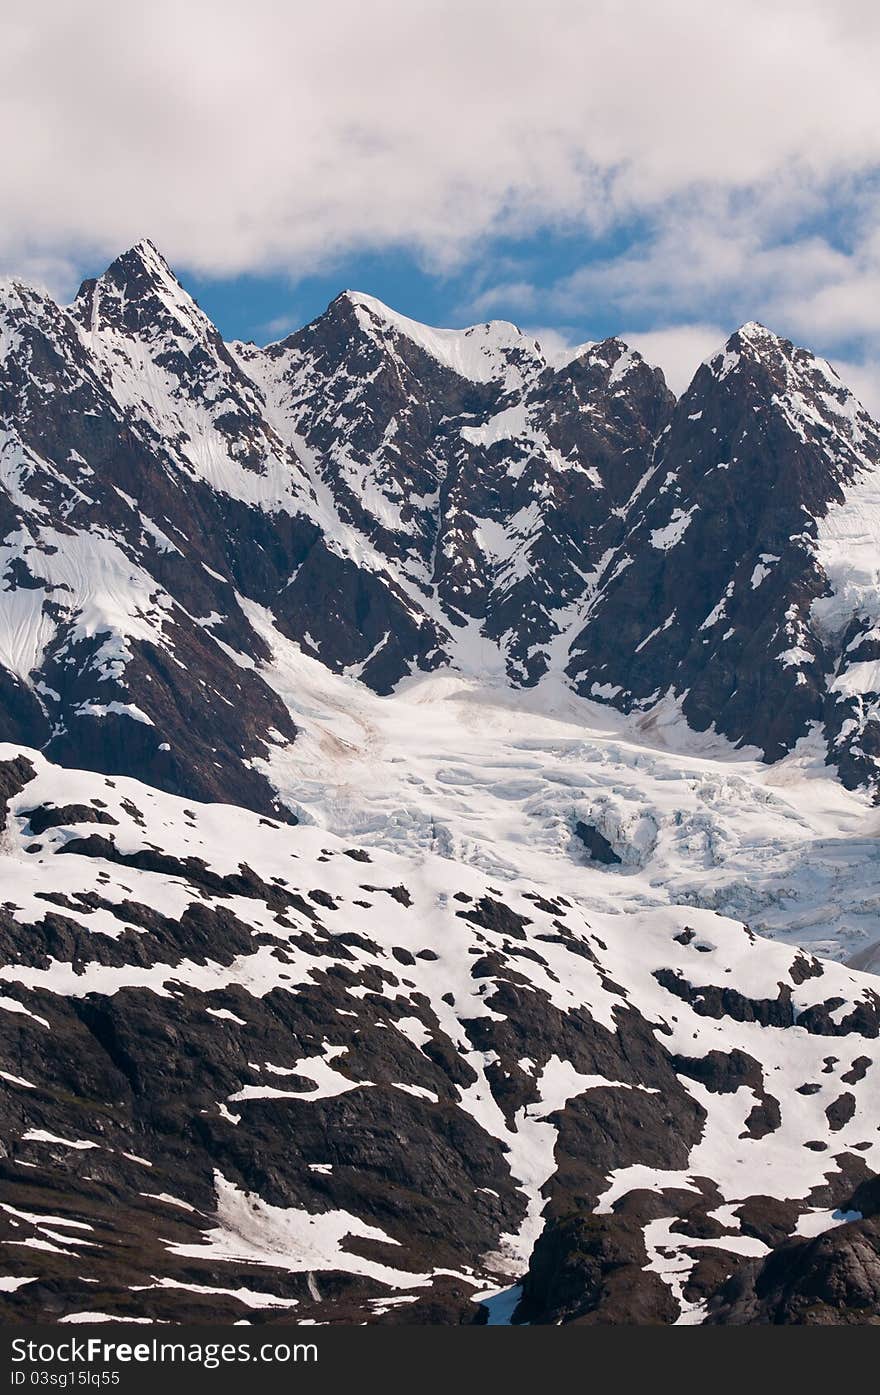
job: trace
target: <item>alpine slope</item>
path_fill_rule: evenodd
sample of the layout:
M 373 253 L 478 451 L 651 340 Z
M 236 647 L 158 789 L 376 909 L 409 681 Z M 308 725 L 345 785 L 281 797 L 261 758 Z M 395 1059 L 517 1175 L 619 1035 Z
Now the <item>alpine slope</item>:
M 147 240 L 83 285 L 69 308 L 16 281 L 0 287 L 0 1308 L 4 1321 L 515 1324 L 868 1324 L 880 1322 L 880 429 L 825 361 L 753 322 L 737 330 L 676 401 L 659 371 L 616 338 L 552 354 L 510 323 L 430 329 L 357 292 L 343 292 L 313 324 L 270 346 L 226 342 Z

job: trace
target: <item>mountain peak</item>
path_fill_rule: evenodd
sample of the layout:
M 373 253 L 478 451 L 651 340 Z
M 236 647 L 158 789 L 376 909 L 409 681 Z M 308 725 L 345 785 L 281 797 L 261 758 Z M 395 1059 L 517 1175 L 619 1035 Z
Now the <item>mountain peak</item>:
M 166 259 L 152 240 L 143 238 L 114 259 L 98 279 L 105 286 L 125 286 L 128 290 L 136 293 L 150 287 L 169 285 L 181 290 L 180 284 Z
M 378 343 L 392 344 L 395 339 L 405 339 L 461 378 L 478 383 L 505 382 L 512 376 L 519 381 L 523 371 L 537 371 L 545 366 L 546 358 L 536 341 L 515 324 L 504 320 L 491 320 L 460 328 L 445 328 L 424 324 L 393 309 L 371 295 L 349 289 L 342 292 L 331 304 L 328 314 L 338 308 L 353 316 L 360 329 Z
M 143 266 L 173 278 L 173 273 L 167 260 L 152 239 L 144 237 L 131 246 L 128 250 L 120 254 L 111 265 L 118 263 L 129 263 L 140 262 Z
M 744 341 L 757 345 L 777 344 L 781 342 L 780 337 L 759 321 L 751 320 L 743 324 L 736 330 L 731 338 L 738 338 Z
M 366 311 L 375 318 L 386 322 L 411 337 L 421 336 L 425 334 L 451 336 L 470 336 L 492 332 L 499 336 L 512 336 L 518 339 L 527 338 L 520 327 L 511 321 L 496 319 L 480 322 L 460 328 L 447 328 L 428 325 L 415 320 L 392 308 L 378 298 L 366 293 L 346 288 L 337 299 L 348 301 L 352 307 Z
M 213 326 L 178 280 L 165 258 L 151 239 L 143 238 L 117 257 L 98 278 L 90 278 L 83 282 L 71 307 L 71 312 L 85 328 L 93 332 L 112 328 L 126 334 L 146 334 L 150 339 L 172 327 L 187 338 L 202 338 Z
M 869 415 L 829 362 L 809 349 L 795 344 L 789 339 L 778 335 L 757 321 L 750 321 L 739 327 L 729 338 L 724 346 L 704 360 L 704 365 L 718 382 L 725 379 L 742 365 L 761 366 L 776 383 L 777 392 L 788 398 L 792 393 L 812 399 L 812 416 L 843 418 L 849 423 L 856 416 L 871 420 Z
M 731 334 L 723 346 L 715 350 L 703 360 L 703 365 L 717 381 L 723 381 L 743 363 L 753 364 L 775 365 L 779 368 L 790 366 L 794 355 L 801 354 L 813 359 L 806 351 L 796 350 L 791 341 L 782 338 L 758 321 L 752 320 L 744 323 Z
M 37 311 L 50 307 L 57 310 L 54 302 L 48 292 L 37 286 L 32 286 L 15 276 L 0 277 L 0 313 L 5 312 L 17 318 L 23 314 L 32 315 Z

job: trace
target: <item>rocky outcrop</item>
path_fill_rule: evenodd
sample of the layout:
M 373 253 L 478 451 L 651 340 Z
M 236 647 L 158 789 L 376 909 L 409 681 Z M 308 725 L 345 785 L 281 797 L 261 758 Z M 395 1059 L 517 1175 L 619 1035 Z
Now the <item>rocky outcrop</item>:
M 654 470 L 640 495 L 631 501 L 626 542 L 608 559 L 586 626 L 574 643 L 569 671 L 582 692 L 628 708 L 649 709 L 663 694 L 677 695 L 686 719 L 699 731 L 712 727 L 738 743 L 756 746 L 769 761 L 786 753 L 815 724 L 825 723 L 846 783 L 854 783 L 841 726 L 853 716 L 833 675 L 856 661 L 857 642 L 828 625 L 830 583 L 822 540 L 830 519 L 876 470 L 880 461 L 880 432 L 825 363 L 754 323 L 733 334 L 724 350 L 700 368 L 658 444 Z M 851 743 L 863 749 L 862 774 L 872 748 L 850 724 Z
M 880 1226 L 875 1219 L 838 1225 L 812 1240 L 792 1240 L 776 1248 L 763 1263 L 744 1265 L 709 1302 L 708 1325 L 806 1325 L 813 1326 L 880 1325 Z

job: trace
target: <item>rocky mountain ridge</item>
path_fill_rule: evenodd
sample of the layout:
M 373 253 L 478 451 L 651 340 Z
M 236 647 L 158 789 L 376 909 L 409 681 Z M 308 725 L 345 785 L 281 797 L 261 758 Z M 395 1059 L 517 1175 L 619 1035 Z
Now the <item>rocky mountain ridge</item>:
M 880 588 L 871 550 L 880 457 L 879 430 L 824 362 L 753 324 L 738 331 L 676 404 L 660 373 L 614 338 L 554 357 L 504 322 L 458 331 L 428 330 L 360 294 L 345 292 L 310 326 L 269 347 L 225 343 L 148 241 L 120 257 L 64 311 L 44 295 L 13 283 L 3 294 L 0 376 L 4 603 L 0 650 L 4 737 L 42 749 L 54 760 L 137 776 L 172 792 L 236 802 L 284 817 L 279 801 L 253 764 L 296 736 L 285 703 L 267 681 L 266 647 L 244 610 L 260 605 L 277 631 L 329 666 L 388 694 L 410 674 L 444 666 L 518 686 L 561 675 L 582 695 L 630 711 L 675 698 L 694 729 L 712 728 L 774 761 L 815 728 L 846 785 L 874 787 L 877 736 L 875 654 Z

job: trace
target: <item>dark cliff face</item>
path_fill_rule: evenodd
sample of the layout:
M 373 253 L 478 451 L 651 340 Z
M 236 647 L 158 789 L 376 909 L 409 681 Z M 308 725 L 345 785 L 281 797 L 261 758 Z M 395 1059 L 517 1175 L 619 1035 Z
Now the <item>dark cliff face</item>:
M 271 652 L 242 609 L 242 599 L 269 609 L 277 631 L 336 670 L 349 669 L 382 693 L 412 670 L 455 661 L 462 631 L 472 619 L 497 640 L 512 677 L 530 681 L 547 667 L 539 645 L 559 631 L 552 614 L 575 600 L 610 508 L 636 476 L 671 398 L 659 375 L 610 341 L 558 373 L 514 326 L 478 326 L 440 358 L 379 304 L 346 292 L 312 325 L 265 351 L 226 345 L 151 244 L 142 242 L 83 287 L 69 313 L 27 288 L 11 287 L 4 300 L 4 353 L 0 375 L 7 485 L 0 498 L 7 551 L 5 588 L 28 613 L 11 621 L 2 684 L 7 695 L 0 734 L 44 748 L 54 759 L 141 777 L 164 789 L 273 810 L 274 794 L 252 764 L 296 732 L 264 669 Z M 523 428 L 485 449 L 477 439 L 511 411 Z M 626 392 L 610 384 L 624 357 Z
M 655 438 L 668 419 L 674 401 L 660 374 L 614 339 L 589 347 L 560 370 L 548 365 L 523 395 L 482 426 L 465 428 L 465 446 L 445 489 L 446 525 L 440 539 L 435 574 L 439 595 L 450 610 L 458 609 L 482 619 L 484 632 L 500 645 L 512 681 L 532 685 L 553 665 L 553 642 L 563 636 L 607 550 L 621 540 L 624 530 L 623 506 L 651 464 Z M 494 550 L 479 546 L 485 534 L 494 541 Z
M 410 673 L 446 665 L 531 686 L 553 671 L 586 696 L 644 713 L 663 698 L 677 698 L 687 720 L 778 759 L 817 723 L 846 784 L 873 783 L 880 746 L 872 672 L 880 644 L 869 587 L 823 618 L 849 584 L 826 574 L 821 528 L 880 463 L 878 430 L 822 361 L 752 324 L 737 333 L 676 404 L 660 373 L 613 338 L 553 360 L 514 326 L 496 322 L 453 333 L 415 325 L 368 297 L 346 291 L 311 325 L 273 346 L 227 345 L 148 241 L 123 255 L 64 312 L 43 295 L 15 285 L 4 291 L 0 389 L 4 472 L 0 508 L 9 626 L 0 665 L 3 735 L 43 749 L 58 760 L 139 776 L 167 790 L 278 810 L 259 763 L 296 733 L 271 671 L 272 645 L 291 639 L 306 653 L 386 694 Z
M 880 432 L 828 369 L 811 355 L 754 324 L 732 336 L 724 352 L 700 368 L 657 446 L 655 469 L 643 491 L 629 504 L 627 538 L 608 563 L 586 626 L 573 644 L 569 672 L 585 695 L 604 696 L 625 708 L 647 709 L 664 694 L 677 694 L 689 723 L 700 731 L 712 726 L 736 742 L 756 746 L 769 761 L 780 757 L 826 715 L 829 686 L 842 650 L 814 619 L 815 602 L 828 594 L 829 586 L 816 541 L 828 511 L 846 500 L 847 489 L 880 460 Z
M 225 554 L 229 527 L 227 503 L 199 482 L 182 478 L 154 420 L 142 418 L 112 392 L 114 383 L 70 318 L 46 301 L 22 294 L 12 299 L 6 322 L 11 343 L 0 372 L 4 426 L 6 650 L 8 701 L 3 708 L 0 731 L 45 749 L 53 759 L 105 771 L 136 774 L 161 788 L 275 810 L 272 790 L 244 762 L 265 751 L 265 732 L 273 727 L 292 740 L 295 731 L 285 706 L 252 669 L 267 654 L 238 607 Z M 218 634 L 247 658 L 249 669 L 236 662 L 215 640 Z M 135 300 L 128 300 L 128 318 L 137 317 Z
M 368 298 L 346 292 L 314 323 L 261 355 L 245 349 L 242 362 L 273 380 L 271 394 L 317 468 L 342 530 L 353 530 L 378 556 L 378 574 L 392 612 L 378 615 L 364 636 L 365 653 L 374 655 L 361 676 L 381 690 L 394 684 L 414 660 L 422 667 L 456 659 L 455 631 L 475 621 L 484 635 L 500 647 L 502 662 L 514 682 L 535 682 L 549 667 L 543 646 L 561 633 L 553 614 L 576 603 L 609 535 L 619 537 L 621 524 L 613 515 L 649 463 L 654 441 L 674 402 L 660 374 L 614 339 L 589 347 L 560 370 L 547 363 L 539 347 L 509 325 L 483 325 L 457 335 L 410 325 Z M 297 638 L 298 578 L 284 602 L 287 631 Z M 420 615 L 417 625 L 400 610 L 399 592 Z M 375 655 L 384 619 L 389 637 Z M 344 616 L 338 616 L 337 643 L 346 627 Z M 329 661 L 343 663 L 342 655 L 331 648 Z M 357 636 L 345 640 L 350 654 Z

